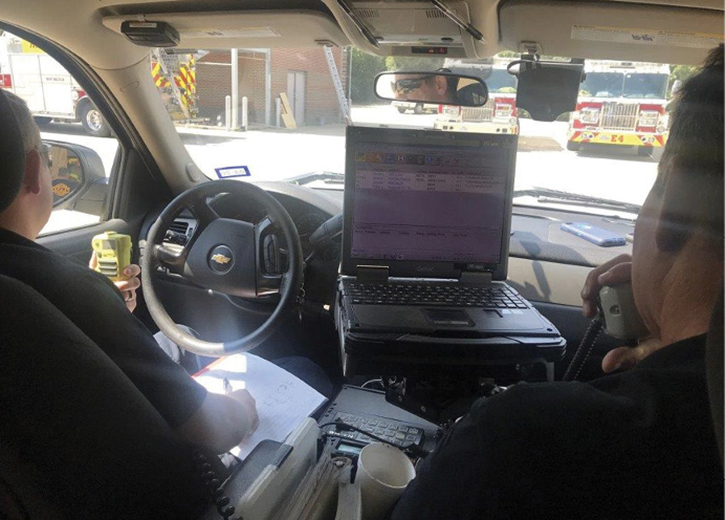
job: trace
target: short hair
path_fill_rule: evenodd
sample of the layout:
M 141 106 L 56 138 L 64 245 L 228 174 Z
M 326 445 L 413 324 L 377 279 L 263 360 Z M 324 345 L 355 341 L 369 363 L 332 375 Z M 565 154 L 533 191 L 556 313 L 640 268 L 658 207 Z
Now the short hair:
M 13 93 L 6 90 L 4 93 L 19 127 L 24 150 L 25 154 L 35 149 L 39 149 L 42 143 L 40 131 L 25 101 Z
M 671 114 L 669 136 L 660 164 L 660 171 L 656 185 L 664 186 L 669 176 L 686 175 L 687 183 L 698 200 L 692 204 L 691 213 L 687 218 L 691 223 L 704 229 L 715 238 L 721 241 L 723 237 L 723 178 L 725 166 L 724 162 L 723 103 L 724 92 L 723 83 L 723 61 L 724 49 L 722 44 L 710 52 L 702 66 L 693 76 L 684 82 L 673 103 L 674 108 Z

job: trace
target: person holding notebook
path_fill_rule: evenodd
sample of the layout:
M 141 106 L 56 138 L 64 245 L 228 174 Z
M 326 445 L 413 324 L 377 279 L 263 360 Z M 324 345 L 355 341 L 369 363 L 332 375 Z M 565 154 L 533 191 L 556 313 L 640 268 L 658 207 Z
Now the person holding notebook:
M 469 414 L 452 427 L 418 469 L 418 474 L 389 516 L 392 520 L 557 518 L 562 519 L 723 518 L 722 471 L 708 403 L 704 357 L 705 336 L 713 308 L 723 286 L 723 45 L 711 52 L 703 68 L 681 88 L 671 118 L 671 130 L 654 185 L 638 217 L 632 259 L 620 258 L 594 272 L 584 289 L 585 312 L 591 313 L 593 297 L 602 285 L 627 280 L 630 271 L 637 307 L 656 342 L 627 353 L 620 351 L 609 358 L 606 370 L 639 362 L 632 368 L 587 383 L 573 382 L 518 384 L 501 394 L 475 403 Z

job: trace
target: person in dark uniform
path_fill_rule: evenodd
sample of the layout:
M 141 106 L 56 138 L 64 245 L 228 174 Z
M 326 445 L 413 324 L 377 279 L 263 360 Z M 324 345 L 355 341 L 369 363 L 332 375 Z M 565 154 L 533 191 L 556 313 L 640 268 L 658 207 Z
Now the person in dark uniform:
M 723 286 L 723 46 L 711 52 L 703 68 L 681 88 L 671 118 L 671 129 L 655 183 L 638 216 L 632 258 L 620 257 L 592 272 L 584 289 L 585 314 L 592 315 L 594 300 L 601 286 L 631 281 L 638 309 L 655 341 L 633 349 L 613 351 L 604 364 L 607 372 L 629 367 L 588 383 L 566 382 L 515 385 L 501 394 L 476 402 L 469 413 L 450 429 L 418 469 L 418 473 L 389 516 L 394 520 L 551 518 L 556 519 L 624 519 L 723 518 L 723 474 L 708 400 L 705 366 L 705 338 L 713 308 Z
M 104 276 L 75 261 L 57 254 L 33 242 L 50 217 L 53 197 L 50 172 L 38 129 L 24 101 L 11 93 L 5 92 L 11 113 L 2 113 L 3 118 L 14 117 L 19 127 L 25 156 L 22 178 L 15 197 L 0 209 L 0 273 L 25 283 L 43 295 L 75 324 L 117 364 L 181 437 L 192 444 L 216 453 L 221 453 L 235 446 L 256 427 L 258 420 L 254 400 L 245 389 L 227 395 L 210 394 L 161 350 L 145 326 L 128 311 L 126 297 Z M 17 174 L 5 171 L 4 176 Z
M 51 453 L 44 454 L 48 461 L 43 479 L 61 470 L 67 483 L 56 480 L 41 492 L 47 497 L 53 496 L 61 517 L 81 518 L 111 502 L 120 508 L 103 514 L 108 518 L 195 518 L 208 500 L 209 492 L 196 486 L 199 476 L 192 462 L 192 455 L 202 453 L 211 456 L 229 451 L 257 427 L 258 419 L 254 398 L 244 389 L 224 395 L 209 393 L 161 349 L 147 328 L 133 315 L 141 268 L 132 264 L 125 273 L 131 279 L 115 283 L 83 264 L 55 253 L 34 241 L 51 216 L 53 197 L 48 151 L 41 141 L 40 133 L 23 99 L 0 89 L 0 224 L 0 278 L 32 288 L 68 320 L 58 320 L 64 334 L 57 346 L 48 335 L 49 355 L 58 356 L 53 380 L 67 378 L 73 384 L 61 384 L 61 388 L 82 388 L 85 395 L 103 394 L 88 381 L 98 377 L 83 370 L 74 373 L 70 359 L 85 367 L 96 363 L 117 386 L 115 396 L 126 395 L 124 403 L 106 402 L 103 407 L 136 416 L 139 423 L 129 426 L 117 424 L 111 435 L 128 451 L 125 434 L 149 432 L 141 447 L 130 451 L 137 453 L 147 452 L 146 460 L 131 460 L 123 467 L 98 468 L 92 459 L 105 460 L 102 453 L 94 452 L 94 447 L 110 441 L 90 438 L 78 448 L 79 467 L 103 472 L 102 479 L 113 483 L 104 496 L 83 494 L 82 483 L 89 487 L 89 476 L 76 473 L 73 468 L 54 468 Z M 44 432 L 42 403 L 13 400 L 12 405 L 23 417 L 22 421 L 4 420 L 0 435 L 18 439 L 39 437 L 38 444 L 48 446 L 65 439 L 76 442 L 74 429 Z M 305 358 L 292 357 L 277 363 L 329 396 L 331 384 L 320 367 Z M 56 402 L 55 414 L 77 417 L 79 410 L 70 393 Z M 13 485 L 19 485 L 26 500 L 24 485 L 0 480 L 0 518 L 9 493 L 12 505 Z M 98 431 L 107 431 L 114 414 L 110 417 L 86 417 L 87 422 L 99 421 Z M 24 346 L 23 339 L 10 330 L 11 343 L 0 345 L 5 350 Z M 74 498 L 83 497 L 84 504 L 65 499 L 59 489 L 72 489 Z M 27 346 L 28 361 L 41 354 L 32 340 Z M 4 465 L 7 446 L 0 445 L 0 466 Z M 96 349 L 82 350 L 85 335 Z M 2 388 L 6 399 L 19 385 Z M 149 467 L 157 460 L 165 460 L 169 467 Z M 34 453 L 40 446 L 30 445 L 19 449 Z M 3 350 L 5 356 L 18 356 L 23 352 Z M 9 294 L 2 294 L 2 303 L 12 305 Z M 45 381 L 30 382 L 32 388 L 42 387 Z M 20 467 L 34 467 L 30 462 L 19 460 Z M 59 352 L 66 345 L 68 356 Z M 117 454 L 105 458 L 118 461 Z M 122 472 L 115 481 L 113 471 Z M 147 456 L 153 445 L 154 456 Z

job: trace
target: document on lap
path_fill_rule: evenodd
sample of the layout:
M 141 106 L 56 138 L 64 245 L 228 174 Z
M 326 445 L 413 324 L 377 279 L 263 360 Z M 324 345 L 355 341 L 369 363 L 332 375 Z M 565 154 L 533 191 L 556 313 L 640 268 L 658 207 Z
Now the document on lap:
M 222 394 L 228 393 L 230 385 L 232 391 L 245 389 L 255 398 L 259 420 L 259 425 L 256 431 L 245 439 L 241 444 L 232 450 L 233 454 L 244 459 L 260 441 L 267 439 L 281 442 L 307 417 L 325 403 L 326 399 L 323 395 L 289 372 L 258 356 L 247 354 L 239 354 L 218 359 L 193 377 L 210 392 Z

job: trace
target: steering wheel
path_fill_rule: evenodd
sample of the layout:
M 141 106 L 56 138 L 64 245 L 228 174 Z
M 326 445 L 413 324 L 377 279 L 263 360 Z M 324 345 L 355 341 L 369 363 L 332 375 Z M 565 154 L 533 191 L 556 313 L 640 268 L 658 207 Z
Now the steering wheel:
M 179 346 L 194 353 L 206 356 L 221 356 L 249 351 L 270 337 L 295 305 L 302 284 L 303 256 L 300 238 L 291 217 L 279 202 L 260 188 L 250 183 L 228 180 L 219 180 L 198 185 L 182 193 L 165 208 L 150 229 L 142 261 L 142 285 L 147 306 L 152 317 L 163 333 Z M 204 341 L 193 336 L 178 327 L 170 317 L 158 297 L 154 279 L 158 266 L 164 267 L 188 281 L 209 291 L 246 298 L 258 298 L 279 293 L 280 298 L 275 310 L 258 328 L 245 336 L 231 341 L 220 343 Z M 266 215 L 260 222 L 254 223 L 220 217 L 209 204 L 209 199 L 222 194 L 227 194 L 241 201 L 255 201 L 266 210 Z M 183 249 L 163 243 L 166 231 L 175 218 L 184 209 L 188 209 L 198 221 L 195 231 Z M 278 252 L 275 230 L 284 236 L 288 249 L 287 269 L 283 272 Z

